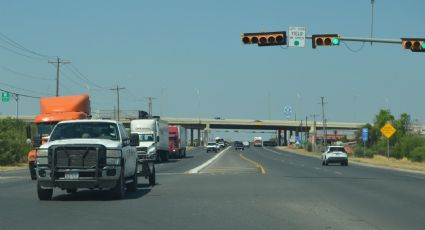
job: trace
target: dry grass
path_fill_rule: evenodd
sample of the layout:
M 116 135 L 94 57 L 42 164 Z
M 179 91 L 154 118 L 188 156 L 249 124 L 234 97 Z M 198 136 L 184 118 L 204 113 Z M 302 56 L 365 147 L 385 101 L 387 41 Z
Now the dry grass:
M 376 155 L 372 158 L 365 158 L 351 157 L 348 159 L 352 162 L 357 162 L 366 164 L 370 165 L 386 167 L 391 168 L 407 170 L 420 171 L 425 172 L 425 162 L 412 162 L 406 158 L 400 159 L 391 158 L 387 159 L 386 157 L 380 155 Z M 277 147 L 278 149 L 287 151 L 299 154 L 320 157 L 321 153 L 308 152 L 302 149 L 294 149 L 286 147 Z
M 15 165 L 5 166 L 0 166 L 0 171 L 5 171 L 14 170 L 23 169 L 28 167 L 28 164 L 26 163 L 19 163 Z

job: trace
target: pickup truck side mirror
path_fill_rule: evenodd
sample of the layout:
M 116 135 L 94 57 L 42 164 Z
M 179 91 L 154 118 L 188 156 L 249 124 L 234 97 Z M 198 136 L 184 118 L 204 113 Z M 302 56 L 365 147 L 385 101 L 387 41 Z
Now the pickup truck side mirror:
M 139 135 L 137 134 L 133 134 L 135 133 L 131 134 L 130 139 L 130 146 L 139 146 L 140 141 L 139 139 Z
M 33 143 L 33 147 L 37 148 L 41 146 L 42 142 L 42 138 L 38 137 L 34 137 Z

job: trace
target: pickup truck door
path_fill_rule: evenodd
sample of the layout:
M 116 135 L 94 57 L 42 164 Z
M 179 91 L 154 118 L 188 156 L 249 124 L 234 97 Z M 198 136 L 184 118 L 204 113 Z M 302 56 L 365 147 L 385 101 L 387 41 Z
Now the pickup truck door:
M 125 129 L 121 123 L 119 127 L 121 133 L 122 145 L 122 151 L 125 164 L 125 170 L 124 174 L 126 178 L 132 175 L 136 169 L 136 153 L 134 148 L 130 146 L 130 139 Z

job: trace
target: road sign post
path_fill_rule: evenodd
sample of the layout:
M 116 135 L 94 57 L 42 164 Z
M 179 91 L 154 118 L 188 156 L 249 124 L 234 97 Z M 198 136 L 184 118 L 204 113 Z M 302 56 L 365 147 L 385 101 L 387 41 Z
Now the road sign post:
M 368 140 L 368 130 L 367 128 L 363 128 L 362 131 L 362 138 L 364 146 L 363 147 L 363 153 L 365 156 L 366 150 L 366 143 Z
M 380 130 L 383 135 L 387 138 L 387 158 L 389 159 L 390 154 L 390 150 L 389 141 L 390 137 L 396 132 L 396 130 L 390 122 L 387 122 Z
M 303 48 L 305 47 L 306 33 L 305 27 L 289 27 L 288 34 L 288 46 L 291 47 L 299 47 Z

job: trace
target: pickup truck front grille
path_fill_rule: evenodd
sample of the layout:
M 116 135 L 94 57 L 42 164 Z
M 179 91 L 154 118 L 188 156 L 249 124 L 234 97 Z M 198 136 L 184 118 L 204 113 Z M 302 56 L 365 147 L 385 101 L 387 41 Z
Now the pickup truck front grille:
M 138 147 L 137 146 L 136 151 L 139 152 L 147 153 L 148 148 L 146 147 Z
M 101 167 L 106 164 L 106 151 L 105 147 L 98 145 L 92 146 L 58 146 L 54 148 L 54 160 L 55 168 L 78 168 L 87 169 L 91 168 L 93 169 L 97 167 Z

